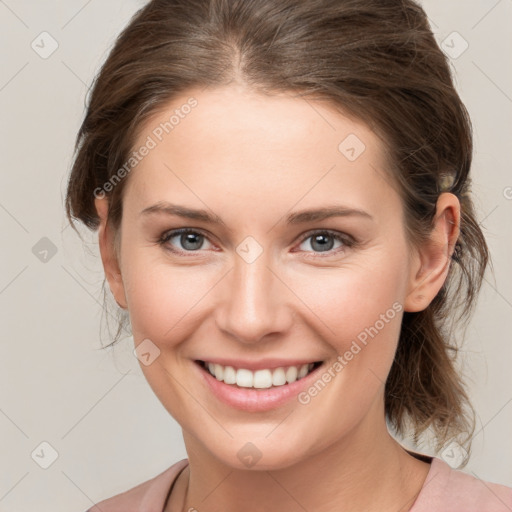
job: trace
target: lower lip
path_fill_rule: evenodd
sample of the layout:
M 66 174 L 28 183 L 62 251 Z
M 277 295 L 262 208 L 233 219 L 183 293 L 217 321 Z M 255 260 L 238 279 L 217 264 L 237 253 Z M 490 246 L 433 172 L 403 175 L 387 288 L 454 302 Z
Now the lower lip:
M 318 371 L 323 367 L 323 363 L 317 367 L 306 376 L 292 383 L 274 387 L 261 389 L 251 388 L 244 388 L 226 384 L 212 376 L 200 363 L 194 362 L 208 387 L 219 400 L 228 405 L 241 410 L 249 412 L 258 412 L 265 411 L 277 408 L 298 395 L 302 391 L 309 386 L 316 377 Z

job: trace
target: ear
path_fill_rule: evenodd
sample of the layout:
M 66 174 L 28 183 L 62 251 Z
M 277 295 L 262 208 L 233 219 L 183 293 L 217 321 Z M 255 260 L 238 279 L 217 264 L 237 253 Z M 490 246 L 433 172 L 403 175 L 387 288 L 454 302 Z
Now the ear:
M 458 198 L 452 193 L 442 193 L 439 197 L 437 202 L 433 228 L 429 238 L 417 251 L 413 259 L 408 292 L 404 304 L 404 310 L 408 312 L 416 312 L 424 310 L 435 297 L 442 287 L 448 274 L 452 256 L 460 231 L 460 204 Z
M 118 305 L 123 309 L 127 309 L 127 304 L 123 282 L 118 260 L 115 252 L 114 243 L 114 239 L 112 231 L 107 223 L 108 211 L 108 201 L 107 197 L 95 198 L 95 205 L 100 221 L 100 225 L 98 231 L 100 252 L 106 278 L 107 278 L 111 291 Z

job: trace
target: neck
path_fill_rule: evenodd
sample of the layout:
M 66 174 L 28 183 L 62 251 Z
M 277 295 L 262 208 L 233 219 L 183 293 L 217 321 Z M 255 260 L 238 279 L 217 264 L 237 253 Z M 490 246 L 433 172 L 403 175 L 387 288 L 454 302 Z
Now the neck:
M 371 421 L 364 421 L 334 445 L 329 445 L 301 461 L 283 469 L 271 470 L 238 470 L 226 465 L 201 448 L 196 439 L 184 432 L 184 437 L 190 464 L 182 473 L 177 481 L 165 512 L 186 511 L 211 512 L 219 510 L 226 512 L 279 510 L 283 512 L 302 510 L 353 512 L 363 510 L 367 512 L 404 512 L 410 509 L 420 490 L 427 475 L 430 465 L 415 458 L 406 452 L 389 434 L 384 419 L 377 426 L 373 417 Z

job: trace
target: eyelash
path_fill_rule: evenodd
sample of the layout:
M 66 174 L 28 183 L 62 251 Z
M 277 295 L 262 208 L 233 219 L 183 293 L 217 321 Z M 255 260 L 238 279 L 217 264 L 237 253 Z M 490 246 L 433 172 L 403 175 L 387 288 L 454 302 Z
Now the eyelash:
M 323 230 L 316 230 L 306 233 L 300 240 L 299 245 L 309 238 L 319 234 L 327 234 L 344 245 L 336 250 L 332 249 L 328 251 L 315 253 L 316 257 L 322 257 L 331 256 L 340 252 L 346 248 L 350 248 L 356 245 L 356 240 L 351 236 L 334 231 L 325 229 Z M 200 230 L 189 228 L 180 228 L 163 233 L 156 243 L 164 247 L 170 239 L 182 234 L 198 234 L 208 239 L 208 236 Z M 187 251 L 177 250 L 169 247 L 165 247 L 166 250 L 179 255 L 189 254 L 194 255 L 200 251 Z

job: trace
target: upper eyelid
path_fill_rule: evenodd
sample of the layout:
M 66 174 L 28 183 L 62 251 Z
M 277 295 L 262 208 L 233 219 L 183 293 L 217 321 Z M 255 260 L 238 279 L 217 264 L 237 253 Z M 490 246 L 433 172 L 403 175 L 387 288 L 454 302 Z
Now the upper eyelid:
M 214 243 L 210 240 L 212 238 L 210 234 L 200 228 L 188 228 L 177 228 L 166 231 L 161 235 L 160 239 L 168 238 L 169 239 L 184 233 L 197 233 L 203 236 L 208 239 L 210 243 Z

